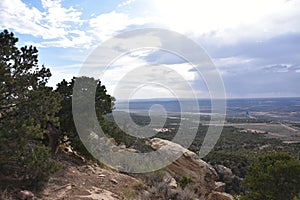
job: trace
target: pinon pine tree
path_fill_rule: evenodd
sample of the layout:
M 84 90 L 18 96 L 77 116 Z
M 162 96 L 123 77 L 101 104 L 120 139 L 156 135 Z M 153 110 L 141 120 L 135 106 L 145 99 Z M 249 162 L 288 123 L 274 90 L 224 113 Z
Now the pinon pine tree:
M 56 167 L 55 163 L 50 159 L 50 149 L 41 142 L 45 136 L 47 123 L 49 121 L 57 123 L 59 119 L 55 116 L 60 108 L 60 96 L 52 90 L 52 88 L 46 86 L 47 81 L 51 75 L 50 70 L 44 67 L 38 65 L 38 50 L 31 46 L 17 47 L 18 38 L 4 29 L 0 34 L 0 173 L 31 181 L 35 183 L 40 180 L 45 180 L 48 176 Z

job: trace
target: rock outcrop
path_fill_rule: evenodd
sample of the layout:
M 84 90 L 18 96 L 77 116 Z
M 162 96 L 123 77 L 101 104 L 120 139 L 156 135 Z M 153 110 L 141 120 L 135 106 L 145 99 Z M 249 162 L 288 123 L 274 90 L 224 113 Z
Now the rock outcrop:
M 214 190 L 218 192 L 224 192 L 225 190 L 225 183 L 221 182 L 216 182 L 215 184 L 216 186 Z
M 18 194 L 18 198 L 21 200 L 30 200 L 34 198 L 34 194 L 30 191 L 26 190 L 21 190 Z
M 217 192 L 213 191 L 214 192 L 210 193 L 206 199 L 207 200 L 233 200 L 233 199 L 232 195 L 230 195 L 226 193 Z
M 172 189 L 176 189 L 178 186 L 178 185 L 175 179 L 168 173 L 167 172 L 163 179 L 163 181 L 167 184 L 168 188 Z
M 168 166 L 167 167 L 167 171 L 174 177 L 178 179 L 181 177 L 188 177 L 192 179 L 197 188 L 197 192 L 201 199 L 208 198 L 218 200 L 225 200 L 230 199 L 230 195 L 222 197 L 222 193 L 215 191 L 217 187 L 216 183 L 218 176 L 215 170 L 212 166 L 201 159 L 194 153 L 185 148 L 180 145 L 167 140 L 164 140 L 159 138 L 155 138 L 150 141 L 151 146 L 154 150 L 158 150 L 158 149 L 166 155 L 176 152 L 176 153 L 181 152 L 182 155 L 175 161 Z
M 232 173 L 232 170 L 231 169 L 226 167 L 222 165 L 215 165 L 215 168 L 218 174 L 222 175 L 223 177 L 228 179 L 232 179 L 236 176 Z

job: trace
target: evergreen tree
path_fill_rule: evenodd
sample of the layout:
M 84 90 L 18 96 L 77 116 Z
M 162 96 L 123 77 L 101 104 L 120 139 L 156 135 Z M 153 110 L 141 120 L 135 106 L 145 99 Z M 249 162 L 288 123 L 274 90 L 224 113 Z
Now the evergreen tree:
M 258 160 L 252 165 L 248 168 L 247 174 L 243 182 L 243 184 L 246 190 L 246 195 L 241 199 L 246 200 L 287 200 L 296 199 L 299 194 L 300 190 L 300 162 L 289 155 L 285 153 L 273 153 L 258 158 Z
M 104 132 L 108 128 L 107 124 L 110 123 L 102 117 L 107 113 L 111 113 L 113 108 L 114 98 L 107 94 L 107 91 L 104 85 L 101 84 L 100 80 L 95 80 L 94 78 L 84 77 L 74 77 L 69 83 L 64 79 L 61 83 L 57 84 L 56 92 L 60 94 L 63 98 L 61 105 L 62 109 L 60 111 L 57 116 L 59 117 L 60 121 L 60 127 L 63 132 L 69 139 L 73 148 L 82 155 L 90 157 L 89 151 L 87 151 L 79 137 L 74 123 L 72 111 L 72 104 L 73 88 L 76 80 L 83 84 L 81 90 L 82 94 L 78 95 L 82 98 L 85 98 L 90 92 L 91 94 L 91 89 L 96 85 L 95 98 L 95 102 L 94 102 L 97 119 L 99 122 L 95 123 L 100 123 Z M 85 113 L 88 115 L 90 114 L 83 105 L 81 115 Z M 83 125 L 89 128 L 88 123 Z M 91 122 L 91 127 L 92 125 L 94 122 Z M 90 111 L 94 113 L 94 110 Z
M 41 180 L 46 180 L 49 174 L 56 169 L 55 164 L 50 158 L 49 148 L 45 147 L 42 142 L 46 134 L 46 124 L 48 120 L 58 124 L 58 119 L 56 115 L 60 108 L 60 97 L 57 93 L 53 92 L 52 88 L 46 86 L 47 81 L 51 75 L 50 70 L 44 67 L 38 66 L 38 51 L 35 47 L 29 46 L 18 48 L 17 45 L 18 40 L 13 34 L 5 30 L 0 33 L 0 173 L 17 177 L 34 182 Z

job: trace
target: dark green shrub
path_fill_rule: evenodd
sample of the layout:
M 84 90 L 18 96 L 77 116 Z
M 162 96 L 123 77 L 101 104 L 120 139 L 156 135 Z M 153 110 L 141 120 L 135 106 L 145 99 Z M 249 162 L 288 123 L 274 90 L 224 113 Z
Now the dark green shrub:
M 284 153 L 272 153 L 259 157 L 248 169 L 247 174 L 243 182 L 246 192 L 242 199 L 263 200 L 291 200 L 295 198 L 299 195 L 300 187 L 300 165 L 299 160 L 295 159 L 288 154 Z
M 193 183 L 193 180 L 189 177 L 184 176 L 182 177 L 181 178 L 178 182 L 179 186 L 183 189 L 185 189 L 187 185 L 190 185 L 188 184 Z
M 57 166 L 50 156 L 49 149 L 41 142 L 44 138 L 47 121 L 57 122 L 59 120 L 54 116 L 60 108 L 60 96 L 53 91 L 52 88 L 45 86 L 48 80 L 51 75 L 50 70 L 44 67 L 38 67 L 38 52 L 36 48 L 31 46 L 18 48 L 16 44 L 19 40 L 6 30 L 0 33 L 0 173 L 15 179 L 27 181 L 34 184 L 47 180 L 49 174 L 56 170 Z

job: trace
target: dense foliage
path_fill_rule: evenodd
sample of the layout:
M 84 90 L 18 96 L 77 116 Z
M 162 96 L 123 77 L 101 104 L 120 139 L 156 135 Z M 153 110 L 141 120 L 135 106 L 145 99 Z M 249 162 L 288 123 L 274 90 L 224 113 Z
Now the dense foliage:
M 72 114 L 72 104 L 73 88 L 76 80 L 81 80 L 84 84 L 80 90 L 84 95 L 92 91 L 92 85 L 96 87 L 94 104 L 97 118 L 104 132 L 109 133 L 109 137 L 115 137 L 118 143 L 129 143 L 122 132 L 116 127 L 114 123 L 105 119 L 103 115 L 112 112 L 114 102 L 114 98 L 108 95 L 105 86 L 100 81 L 93 78 L 83 77 L 73 78 L 69 83 L 65 80 L 58 84 L 55 91 L 50 87 L 46 86 L 48 80 L 51 76 L 50 70 L 42 66 L 38 66 L 38 51 L 34 46 L 17 48 L 18 39 L 6 30 L 0 34 L 0 122 L 0 175 L 12 176 L 20 180 L 26 180 L 32 183 L 47 180 L 50 174 L 56 170 L 58 166 L 51 156 L 48 139 L 47 125 L 51 124 L 56 129 L 60 129 L 62 136 L 58 139 L 67 138 L 73 148 L 80 154 L 89 158 L 92 158 L 82 143 L 77 133 Z
M 246 176 L 243 182 L 243 184 L 246 189 L 246 195 L 241 199 L 248 200 L 248 199 L 255 200 L 288 200 L 295 199 L 299 195 L 300 189 L 300 162 L 289 155 L 285 153 L 272 153 L 258 158 L 249 168 Z
M 112 123 L 104 119 L 103 115 L 112 112 L 113 106 L 114 98 L 107 94 L 105 86 L 101 85 L 100 81 L 93 78 L 84 77 L 74 78 L 69 82 L 64 80 L 58 84 L 55 91 L 50 87 L 46 86 L 51 74 L 49 69 L 42 66 L 38 66 L 38 50 L 33 46 L 17 48 L 18 39 L 6 30 L 0 33 L 0 174 L 23 181 L 27 181 L 33 185 L 38 182 L 47 180 L 51 173 L 58 169 L 58 165 L 51 157 L 49 142 L 46 141 L 50 139 L 47 125 L 51 124 L 56 129 L 60 129 L 70 141 L 72 147 L 84 156 L 90 156 L 84 147 L 78 136 L 74 123 L 72 113 L 72 97 L 75 80 L 83 80 L 89 84 L 96 85 L 95 106 L 97 117 L 101 125 L 105 132 L 110 132 L 111 136 L 119 136 L 123 134 Z M 89 85 L 86 85 L 81 91 L 89 92 Z M 56 138 L 57 141 L 62 138 Z M 123 141 L 121 136 L 119 140 Z
M 56 115 L 60 108 L 60 98 L 58 94 L 52 92 L 52 88 L 45 86 L 51 74 L 48 68 L 38 66 L 38 52 L 36 48 L 31 46 L 18 48 L 17 45 L 18 39 L 6 30 L 0 33 L 0 172 L 5 175 L 12 174 L 17 178 L 25 179 L 34 183 L 41 180 L 47 179 L 48 175 L 56 169 L 56 165 L 50 158 L 49 149 L 44 146 L 42 142 L 45 134 L 46 126 L 47 121 L 58 122 Z
M 83 83 L 80 91 L 84 92 L 83 97 L 84 98 L 86 94 L 91 92 L 90 90 L 96 86 L 95 97 L 95 108 L 97 117 L 101 125 L 105 128 L 107 123 L 103 117 L 104 114 L 111 113 L 113 106 L 114 98 L 107 94 L 107 90 L 103 84 L 102 86 L 100 80 L 95 80 L 94 78 L 84 77 L 80 77 L 76 78 L 74 77 L 69 83 L 65 80 L 57 84 L 57 88 L 55 91 L 60 94 L 63 98 L 61 105 L 62 109 L 59 111 L 57 115 L 60 121 L 60 128 L 71 143 L 72 146 L 76 151 L 85 156 L 91 157 L 89 153 L 86 149 L 78 135 L 74 122 L 73 118 L 72 109 L 72 98 L 74 85 L 76 80 Z M 82 115 L 86 112 L 83 108 Z M 87 113 L 88 116 L 90 113 Z

